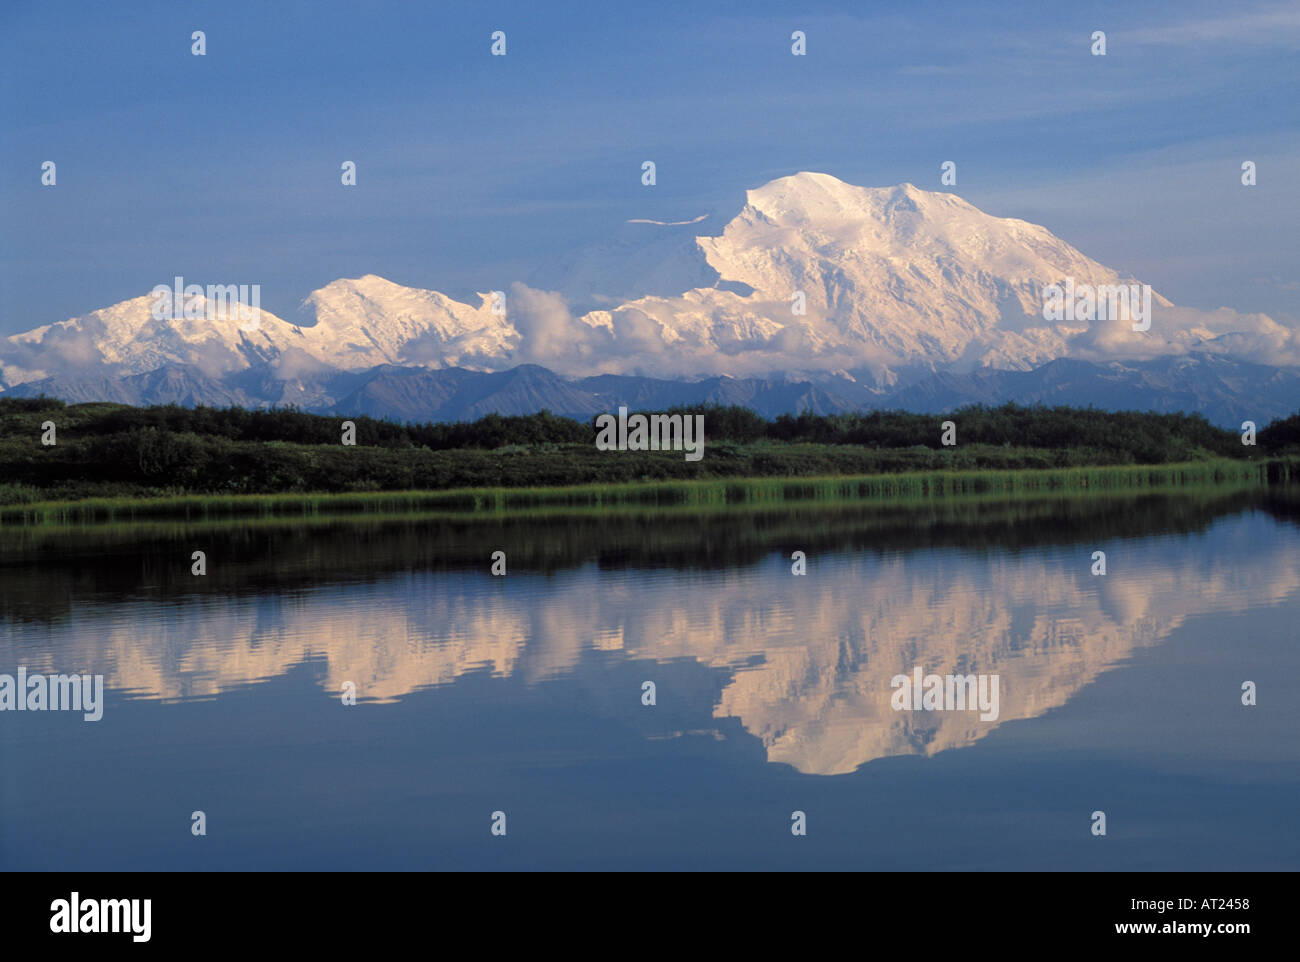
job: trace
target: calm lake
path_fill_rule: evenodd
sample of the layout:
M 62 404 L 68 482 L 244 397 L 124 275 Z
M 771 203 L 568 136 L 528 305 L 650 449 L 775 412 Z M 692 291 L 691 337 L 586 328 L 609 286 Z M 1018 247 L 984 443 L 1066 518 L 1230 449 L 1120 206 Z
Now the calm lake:
M 1300 492 L 1267 489 L 827 506 L 457 519 L 425 517 L 0 529 L 0 673 L 103 675 L 102 719 L 71 711 L 0 711 L 0 869 L 685 869 L 1300 869 Z M 893 678 L 916 671 L 998 678 L 996 718 L 971 710 L 895 710 Z M 207 575 L 192 575 L 193 552 L 205 552 Z M 506 576 L 491 574 L 494 551 L 505 552 Z M 1105 551 L 1106 575 L 1093 575 L 1093 552 Z M 1257 705 L 1243 705 L 1244 682 L 1255 682 Z M 806 575 L 792 575 L 793 553 L 805 553 Z M 192 813 L 202 811 L 207 835 L 192 834 Z M 1094 812 L 1105 812 L 1105 835 L 1094 835 Z

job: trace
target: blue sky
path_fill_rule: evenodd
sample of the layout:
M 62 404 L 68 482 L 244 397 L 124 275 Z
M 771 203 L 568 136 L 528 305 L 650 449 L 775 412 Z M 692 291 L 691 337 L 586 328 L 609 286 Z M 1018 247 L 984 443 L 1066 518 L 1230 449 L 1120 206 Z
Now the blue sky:
M 744 190 L 797 170 L 819 170 L 867 187 L 908 181 L 938 191 L 942 161 L 957 162 L 957 193 L 991 213 L 1039 222 L 1101 263 L 1132 273 L 1182 306 L 1266 312 L 1289 324 L 1300 316 L 1300 5 L 1289 3 L 1068 4 L 1052 11 L 1040 3 L 680 3 L 70 3 L 6 0 L 0 11 L 0 334 L 25 330 L 143 294 L 179 273 L 192 283 L 260 283 L 263 307 L 290 320 L 308 292 L 334 279 L 371 273 L 460 296 L 521 281 L 557 252 L 601 241 L 629 218 L 684 220 L 709 211 L 713 230 L 742 205 Z M 342 161 L 358 164 L 358 187 L 340 186 Z M 1090 56 L 1092 31 L 1107 31 L 1107 57 Z M 1258 164 L 1258 186 L 1240 185 L 1242 160 Z M 507 56 L 490 56 L 490 34 L 506 31 Z M 207 56 L 190 54 L 193 30 L 206 31 Z M 57 187 L 39 183 L 45 160 L 57 162 Z M 790 55 L 793 30 L 807 34 L 807 56 Z M 657 186 L 641 186 L 640 165 L 657 164 Z

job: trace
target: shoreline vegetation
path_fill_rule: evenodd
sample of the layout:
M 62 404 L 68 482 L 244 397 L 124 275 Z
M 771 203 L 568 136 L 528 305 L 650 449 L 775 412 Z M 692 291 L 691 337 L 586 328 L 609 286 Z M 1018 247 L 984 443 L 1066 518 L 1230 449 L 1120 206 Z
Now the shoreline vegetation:
M 1250 461 L 1214 460 L 1163 465 L 1126 465 L 1068 469 L 941 471 L 849 476 L 792 478 L 748 478 L 520 488 L 487 488 L 417 491 L 227 495 L 177 495 L 141 498 L 95 498 L 0 505 L 0 526 L 160 520 L 205 521 L 227 519 L 390 517 L 409 515 L 495 516 L 514 514 L 653 509 L 711 509 L 738 506 L 762 507 L 789 504 L 913 503 L 950 498 L 1109 494 L 1263 487 L 1273 483 L 1300 482 L 1300 457 Z
M 1243 487 L 1300 481 L 1300 413 L 1261 428 L 1255 446 L 1197 416 L 1056 407 L 972 406 L 943 416 L 893 412 L 779 417 L 770 421 L 742 407 L 680 407 L 667 413 L 704 414 L 706 445 L 703 461 L 687 462 L 678 451 L 602 451 L 595 448 L 595 420 L 584 422 L 547 413 L 515 417 L 489 415 L 472 423 L 415 425 L 279 409 L 264 411 L 169 406 L 140 408 L 108 403 L 68 404 L 48 398 L 0 399 L 0 526 L 176 519 L 367 516 L 425 513 L 479 516 L 537 512 L 681 508 L 706 509 L 787 504 L 920 502 L 937 498 Z M 957 445 L 941 444 L 945 421 L 956 424 Z M 339 429 L 350 421 L 357 444 L 343 445 Z M 56 444 L 41 444 L 51 423 L 57 432 Z

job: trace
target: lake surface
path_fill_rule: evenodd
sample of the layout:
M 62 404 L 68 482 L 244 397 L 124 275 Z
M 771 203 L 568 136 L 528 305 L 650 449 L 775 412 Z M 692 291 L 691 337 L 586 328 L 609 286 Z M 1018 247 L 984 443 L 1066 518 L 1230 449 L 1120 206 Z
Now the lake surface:
M 1209 493 L 948 501 L 924 504 L 462 519 L 419 518 L 24 528 L 0 530 L 0 672 L 103 674 L 103 719 L 89 723 L 78 712 L 0 711 L 0 869 L 832 868 L 837 869 L 1300 869 L 1300 644 L 1300 495 L 1289 489 Z M 895 711 L 892 679 L 921 672 L 998 677 L 998 717 L 969 710 Z M 192 552 L 206 552 L 207 575 L 191 575 Z M 490 574 L 492 552 L 505 551 L 507 575 Z M 1092 575 L 1093 551 L 1105 551 L 1107 574 Z M 1257 705 L 1242 705 L 1244 681 L 1257 684 Z M 194 811 L 205 812 L 207 835 L 190 833 Z M 791 574 L 796 551 L 806 553 L 806 576 Z M 506 835 L 493 835 L 494 812 L 505 812 Z M 807 835 L 792 834 L 792 813 L 802 812 Z M 1105 812 L 1106 835 L 1092 834 L 1096 811 Z M 644 682 L 654 682 L 655 705 L 643 705 Z

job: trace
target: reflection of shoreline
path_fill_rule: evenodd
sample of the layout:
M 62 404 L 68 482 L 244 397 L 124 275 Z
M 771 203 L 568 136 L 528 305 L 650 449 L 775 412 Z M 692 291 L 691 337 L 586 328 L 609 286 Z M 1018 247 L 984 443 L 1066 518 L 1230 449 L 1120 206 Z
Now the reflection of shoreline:
M 932 753 L 973 743 L 1002 722 L 1036 716 L 1061 705 L 1104 671 L 1164 638 L 1190 616 L 1276 604 L 1300 591 L 1300 555 L 1293 532 L 1246 514 L 1182 543 L 1160 538 L 1124 542 L 1110 549 L 1110 575 L 1092 578 L 1084 549 L 983 553 L 947 549 L 812 556 L 808 576 L 792 578 L 786 557 L 770 557 L 758 568 L 652 572 L 587 568 L 546 577 L 514 575 L 504 581 L 481 574 L 410 572 L 382 581 L 232 601 L 193 597 L 163 606 L 140 600 L 75 611 L 64 621 L 41 627 L 42 655 L 25 657 L 29 667 L 104 673 L 113 687 L 161 699 L 209 695 L 283 674 L 308 660 L 322 664 L 324 689 L 332 698 L 351 680 L 362 697 L 385 702 L 480 671 L 540 683 L 598 684 L 587 651 L 620 652 L 628 660 L 662 663 L 683 658 L 722 672 L 727 680 L 710 710 L 716 718 L 735 717 L 765 745 L 767 758 L 809 773 L 840 774 L 880 756 Z M 937 673 L 997 672 L 1002 680 L 1002 712 L 996 724 L 961 713 L 893 712 L 889 679 L 919 664 Z
M 1278 517 L 1294 517 L 1296 503 L 1281 492 L 1239 491 L 1212 495 L 1101 493 L 1085 496 L 983 497 L 891 505 L 738 506 L 713 512 L 641 511 L 522 518 L 274 521 L 258 524 L 228 522 L 199 526 L 175 525 L 19 529 L 0 536 L 0 608 L 19 625 L 65 619 L 86 595 L 172 603 L 187 598 L 264 596 L 382 580 L 411 570 L 485 572 L 489 548 L 507 551 L 510 573 L 565 571 L 596 563 L 603 570 L 631 568 L 711 571 L 756 566 L 774 552 L 880 552 L 941 548 L 1018 550 L 1204 531 L 1225 515 L 1258 506 Z M 200 547 L 211 561 L 206 578 L 190 576 L 190 554 Z

